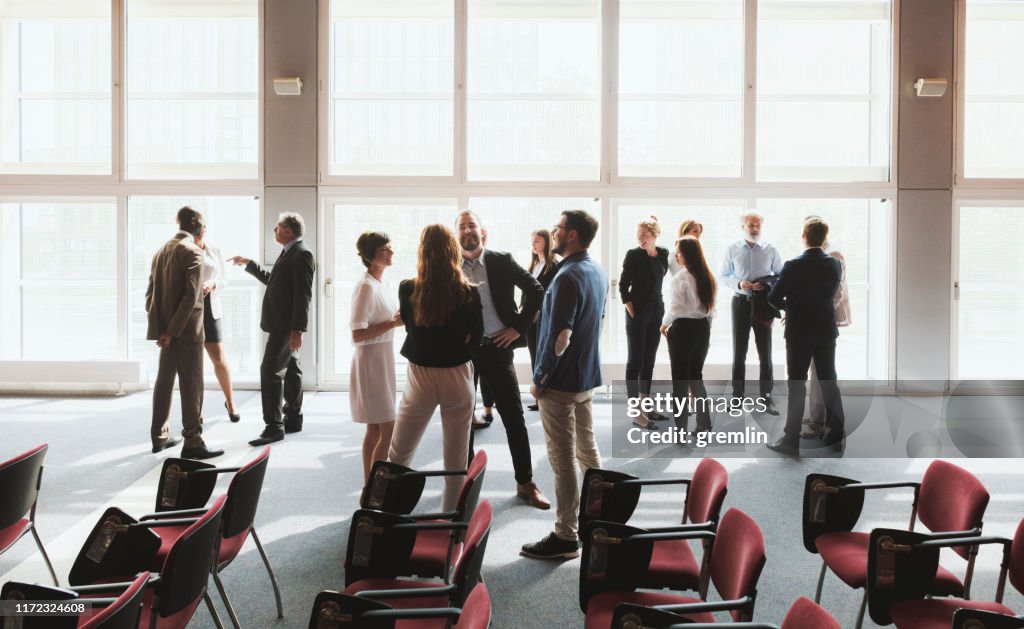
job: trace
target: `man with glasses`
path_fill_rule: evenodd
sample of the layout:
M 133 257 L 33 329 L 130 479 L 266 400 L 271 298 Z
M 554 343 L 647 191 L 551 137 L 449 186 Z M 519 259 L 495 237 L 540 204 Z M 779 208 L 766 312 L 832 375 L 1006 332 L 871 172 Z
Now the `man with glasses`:
M 602 465 L 593 432 L 592 403 L 595 388 L 601 385 L 599 338 L 608 290 L 607 274 L 590 255 L 588 249 L 598 231 L 598 222 L 584 210 L 569 210 L 562 213 L 561 220 L 552 230 L 553 251 L 564 257 L 544 298 L 538 333 L 537 357 L 531 394 L 537 399 L 546 440 L 549 461 L 553 470 L 557 504 L 555 530 L 538 542 L 525 544 L 520 553 L 525 556 L 542 559 L 566 559 L 579 556 L 578 517 L 580 486 L 576 467 L 578 462 L 584 470 Z

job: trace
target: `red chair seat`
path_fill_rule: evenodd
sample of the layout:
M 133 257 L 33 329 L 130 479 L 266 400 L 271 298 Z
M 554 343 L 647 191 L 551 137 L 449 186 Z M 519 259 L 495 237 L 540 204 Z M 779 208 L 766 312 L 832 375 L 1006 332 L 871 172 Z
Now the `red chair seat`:
M 622 603 L 629 603 L 647 606 L 694 603 L 704 603 L 699 599 L 670 594 L 653 592 L 627 592 L 613 591 L 595 595 L 589 601 L 586 614 L 585 629 L 607 629 L 611 626 L 613 616 L 616 606 Z M 686 614 L 685 617 L 697 623 L 715 623 L 714 615 L 709 612 Z
M 24 534 L 30 523 L 28 519 L 22 519 L 17 521 L 13 524 L 1 530 L 0 531 L 0 553 L 6 550 L 12 545 Z
M 155 527 L 151 529 L 161 537 L 161 545 L 153 561 L 153 565 L 147 568 L 155 572 L 159 572 L 173 544 L 190 525 Z M 230 538 L 222 538 L 220 545 L 217 565 L 233 560 L 237 556 L 248 537 L 249 529 Z
M 414 545 L 409 558 L 409 566 L 412 573 L 427 576 L 442 576 L 449 545 L 451 532 L 447 530 L 424 530 L 417 533 Z M 454 545 L 450 565 L 453 565 L 460 555 L 462 550 L 462 542 Z
M 1014 611 L 1000 603 L 981 601 L 968 601 L 961 599 L 921 599 L 917 600 L 904 601 L 891 606 L 890 611 L 892 620 L 896 627 L 919 629 L 950 629 L 952 622 L 953 616 L 957 609 L 965 608 L 1006 614 L 1011 616 L 1015 615 Z
M 825 563 L 842 581 L 852 588 L 862 588 L 866 585 L 869 542 L 870 537 L 869 533 L 841 532 L 835 532 L 822 535 L 815 539 L 815 544 Z M 931 593 L 944 596 L 953 595 L 963 594 L 963 584 L 958 577 L 940 565 L 938 568 Z
M 370 590 L 407 589 L 419 589 L 440 587 L 445 585 L 438 581 L 421 581 L 406 579 L 371 578 L 358 581 L 350 585 L 344 590 L 344 594 L 354 595 L 360 592 Z M 449 596 L 432 596 L 397 598 L 390 598 L 383 601 L 397 609 L 430 608 L 448 607 L 450 605 Z
M 661 588 L 665 587 L 681 590 L 697 590 L 700 578 L 700 569 L 688 539 L 658 541 L 654 543 L 652 555 L 642 587 Z

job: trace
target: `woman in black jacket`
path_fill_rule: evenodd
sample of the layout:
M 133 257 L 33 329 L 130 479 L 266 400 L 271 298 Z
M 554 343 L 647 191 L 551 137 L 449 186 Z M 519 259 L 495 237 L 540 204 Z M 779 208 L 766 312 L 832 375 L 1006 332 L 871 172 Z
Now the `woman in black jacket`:
M 552 251 L 551 235 L 547 229 L 539 229 L 531 233 L 531 257 L 528 270 L 546 291 L 552 280 L 557 270 L 557 263 L 555 255 Z M 536 364 L 536 347 L 540 312 L 539 309 L 527 331 L 527 345 L 530 356 L 531 366 L 531 374 Z M 538 411 L 538 405 L 532 404 L 527 407 L 530 411 Z
M 627 394 L 631 398 L 649 395 L 655 359 L 660 341 L 660 327 L 664 311 L 662 292 L 663 281 L 668 269 L 668 250 L 655 244 L 661 230 L 656 217 L 652 216 L 640 222 L 637 228 L 638 247 L 628 251 L 625 257 L 619 283 L 619 290 L 622 302 L 626 310 L 626 326 L 628 353 L 626 368 Z M 651 428 L 650 419 L 664 419 L 659 414 L 641 414 L 633 423 L 644 428 Z

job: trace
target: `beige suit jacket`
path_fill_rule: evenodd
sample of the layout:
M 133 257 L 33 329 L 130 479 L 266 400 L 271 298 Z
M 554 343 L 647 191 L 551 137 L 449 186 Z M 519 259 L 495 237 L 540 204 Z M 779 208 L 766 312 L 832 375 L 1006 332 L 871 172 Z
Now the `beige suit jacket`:
M 204 304 L 202 290 L 202 252 L 195 246 L 192 236 L 186 232 L 180 231 L 154 255 L 146 296 L 146 306 L 148 317 L 147 339 L 154 340 L 166 334 L 183 341 L 201 342 L 205 340 L 203 324 Z

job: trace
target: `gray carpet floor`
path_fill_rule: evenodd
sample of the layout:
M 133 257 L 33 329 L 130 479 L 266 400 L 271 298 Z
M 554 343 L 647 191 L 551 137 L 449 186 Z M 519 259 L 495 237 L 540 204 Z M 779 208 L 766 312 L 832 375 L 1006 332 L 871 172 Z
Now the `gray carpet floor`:
M 306 399 L 306 429 L 274 447 L 257 517 L 257 527 L 282 585 L 286 618 L 276 620 L 270 586 L 256 550 L 250 541 L 236 561 L 222 575 L 244 627 L 306 627 L 313 598 L 319 590 L 341 588 L 348 525 L 361 487 L 360 445 L 363 429 L 349 420 L 347 395 L 342 393 L 309 393 Z M 0 460 L 45 442 L 50 443 L 37 517 L 40 533 L 63 581 L 86 535 L 106 505 L 117 505 L 134 514 L 152 511 L 157 474 L 164 456 L 149 453 L 150 394 L 141 393 L 118 398 L 0 398 Z M 815 470 L 868 481 L 920 478 L 930 458 L 871 458 L 871 443 L 853 438 L 844 458 L 787 459 L 765 451 L 748 458 L 721 457 L 731 476 L 725 508 L 738 507 L 760 524 L 766 540 L 768 561 L 760 580 L 755 619 L 778 623 L 796 596 L 813 594 L 820 561 L 802 547 L 800 518 L 803 478 Z M 554 515 L 522 505 L 514 496 L 515 484 L 503 429 L 498 424 L 477 433 L 476 447 L 487 449 L 490 462 L 482 495 L 495 506 L 495 521 L 482 571 L 493 600 L 493 627 L 518 629 L 583 626 L 577 596 L 579 560 L 553 564 L 519 557 L 518 547 L 551 531 Z M 1009 537 L 1024 514 L 1024 470 L 1019 459 L 959 459 L 957 463 L 977 473 L 993 496 L 985 518 L 986 532 Z M 254 392 L 239 392 L 243 421 L 233 425 L 217 410 L 205 420 L 208 444 L 229 450 L 218 464 L 239 465 L 254 453 L 245 443 L 261 430 L 259 398 Z M 910 511 L 910 492 L 887 489 L 871 495 L 857 529 L 906 525 Z M 606 459 L 605 466 L 645 477 L 688 476 L 699 460 L 691 450 L 676 458 Z M 637 523 L 655 526 L 677 524 L 683 502 L 678 489 L 667 488 L 646 493 L 635 516 Z M 46 581 L 46 572 L 28 537 L 0 557 L 0 580 Z M 828 576 L 822 602 L 845 627 L 852 627 L 861 595 Z M 553 499 L 553 487 L 537 413 L 527 413 L 537 484 Z M 983 550 L 976 571 L 974 593 L 978 598 L 993 596 L 999 561 L 998 550 Z M 440 468 L 440 427 L 431 425 L 414 461 L 418 468 Z M 603 449 L 610 443 L 612 404 L 596 403 L 596 430 Z M 940 403 L 936 398 L 891 399 L 889 403 L 903 404 L 907 412 Z M 439 485 L 428 486 L 426 509 L 439 507 Z M 213 627 L 207 611 L 201 607 L 190 627 Z M 1010 587 L 1006 604 L 1024 612 L 1024 599 Z M 210 391 L 205 404 L 208 409 L 223 408 L 220 393 Z M 950 557 L 946 564 L 962 575 L 963 561 Z M 173 410 L 173 426 L 178 429 L 177 410 Z M 911 430 L 912 420 L 898 429 Z

